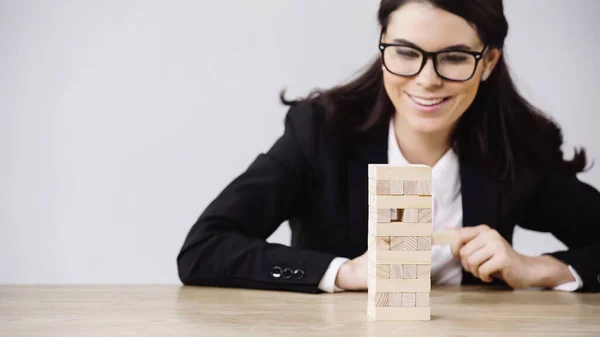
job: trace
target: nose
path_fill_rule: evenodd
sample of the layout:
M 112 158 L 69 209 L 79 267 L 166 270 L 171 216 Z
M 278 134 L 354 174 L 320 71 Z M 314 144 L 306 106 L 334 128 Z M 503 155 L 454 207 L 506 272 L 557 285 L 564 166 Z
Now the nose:
M 417 75 L 416 79 L 416 83 L 424 87 L 424 88 L 437 87 L 442 85 L 443 79 L 439 77 L 435 70 L 433 58 L 428 58 L 425 63 L 424 67 L 418 75 Z

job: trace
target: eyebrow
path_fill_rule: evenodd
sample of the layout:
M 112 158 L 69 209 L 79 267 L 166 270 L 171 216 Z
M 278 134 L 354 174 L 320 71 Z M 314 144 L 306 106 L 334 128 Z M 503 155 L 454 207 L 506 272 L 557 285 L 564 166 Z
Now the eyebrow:
M 452 45 L 441 49 L 442 51 L 449 50 L 466 50 L 464 49 L 471 51 L 474 49 L 469 46 L 464 44 L 455 44 L 457 45 Z M 407 40 L 403 39 L 393 39 L 392 42 L 395 43 L 406 45 L 413 47 L 415 47 L 421 49 L 420 47 L 413 43 Z

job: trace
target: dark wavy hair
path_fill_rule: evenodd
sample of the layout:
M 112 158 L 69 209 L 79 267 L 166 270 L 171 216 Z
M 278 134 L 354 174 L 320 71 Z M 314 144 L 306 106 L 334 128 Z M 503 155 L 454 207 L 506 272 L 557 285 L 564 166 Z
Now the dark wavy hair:
M 511 77 L 503 53 L 487 81 L 482 82 L 472 104 L 459 119 L 451 136 L 451 145 L 462 160 L 485 167 L 496 178 L 514 183 L 515 176 L 524 170 L 535 167 L 579 173 L 585 170 L 587 160 L 585 149 L 576 149 L 572 160 L 564 160 L 562 150 L 563 136 L 559 126 L 521 96 Z M 331 122 L 339 127 L 357 132 L 367 132 L 382 123 L 388 123 L 395 109 L 384 88 L 381 56 L 378 56 L 357 78 L 345 84 L 326 90 L 315 90 L 305 98 L 294 100 L 287 100 L 283 89 L 280 95 L 281 102 L 289 106 L 308 101 L 322 108 Z M 463 18 L 474 26 L 481 40 L 494 48 L 502 49 L 508 32 L 508 23 L 505 17 L 502 0 L 382 0 L 378 13 L 378 20 L 384 33 L 394 11 L 406 3 L 415 1 L 426 2 Z

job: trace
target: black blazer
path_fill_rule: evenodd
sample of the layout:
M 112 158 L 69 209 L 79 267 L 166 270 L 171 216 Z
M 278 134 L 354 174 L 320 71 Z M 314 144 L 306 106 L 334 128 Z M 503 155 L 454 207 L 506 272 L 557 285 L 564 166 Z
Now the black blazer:
M 204 211 L 191 229 L 177 258 L 179 277 L 184 284 L 189 285 L 253 288 L 318 293 L 318 284 L 332 259 L 337 256 L 355 258 L 367 250 L 368 188 L 368 163 L 387 163 L 388 124 L 383 123 L 372 136 L 345 133 L 332 128 L 321 110 L 304 103 L 290 109 L 285 120 L 285 131 L 268 152 L 260 154 L 248 168 L 228 185 Z M 487 177 L 483 171 L 461 160 L 460 166 L 462 189 L 464 226 L 487 224 L 498 231 L 510 243 L 515 225 L 538 231 L 550 232 L 567 245 L 570 250 L 549 254 L 573 267 L 582 278 L 584 286 L 580 291 L 600 292 L 600 192 L 580 181 L 574 175 L 538 170 L 519 179 L 518 188 L 508 189 Z M 292 231 L 292 247 L 268 243 L 264 240 L 287 219 Z M 481 284 L 471 274 L 463 271 L 463 284 Z

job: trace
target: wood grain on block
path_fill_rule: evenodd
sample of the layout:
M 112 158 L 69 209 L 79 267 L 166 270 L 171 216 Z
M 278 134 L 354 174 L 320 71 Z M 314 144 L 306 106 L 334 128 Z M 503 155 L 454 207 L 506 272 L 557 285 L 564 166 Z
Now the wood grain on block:
M 376 250 L 381 251 L 389 251 L 390 249 L 390 237 L 381 237 L 377 236 L 375 242 L 376 246 Z
M 431 195 L 431 180 L 405 180 L 404 183 L 404 195 L 422 195 L 424 196 Z
M 372 307 L 368 309 L 369 316 L 376 321 L 427 321 L 431 320 L 431 307 L 376 307 L 372 306 Z
M 384 164 L 369 164 L 368 171 L 369 178 L 377 180 L 432 180 L 432 168 L 429 166 L 417 164 L 402 165 Z
M 381 194 L 386 195 L 390 194 L 390 181 L 386 180 L 379 180 L 369 179 L 369 192 L 376 194 Z
M 368 287 L 372 288 L 375 293 L 382 292 L 411 292 L 415 293 L 420 292 L 431 292 L 431 280 L 427 279 L 371 279 L 371 283 Z
M 385 292 L 375 293 L 375 306 L 378 307 L 388 307 L 389 299 L 389 295 L 390 293 Z
M 389 208 L 387 209 L 377 209 L 376 212 L 376 221 L 379 222 L 390 222 L 390 210 Z
M 390 265 L 373 265 L 376 266 L 370 270 L 375 270 L 374 271 L 370 271 L 370 276 L 373 276 L 378 279 L 389 279 L 390 277 Z
M 388 307 L 402 307 L 402 293 L 400 292 L 388 292 Z
M 390 194 L 395 195 L 403 195 L 404 193 L 404 181 L 400 180 L 392 180 L 394 181 L 390 181 Z
M 425 251 L 426 252 L 412 251 L 377 251 L 369 249 L 368 252 L 368 258 L 370 262 L 377 264 L 418 264 L 416 265 L 425 264 L 431 265 L 431 252 Z
M 432 209 L 430 208 L 427 208 L 423 209 L 419 209 L 418 212 L 418 222 L 421 223 L 431 223 L 433 219 L 432 218 Z
M 430 293 L 428 292 L 419 292 L 417 293 L 416 294 L 416 302 L 415 300 L 416 307 L 429 307 L 430 305 Z
M 404 237 L 400 236 L 398 237 L 389 237 L 391 238 L 390 245 L 390 250 L 402 251 L 403 249 L 403 243 Z
M 431 278 L 430 273 L 430 265 L 417 265 L 417 278 L 420 279 L 429 279 Z
M 399 209 L 398 211 L 400 219 L 401 222 L 410 223 L 418 223 L 419 221 L 419 209 L 413 208 L 410 208 L 406 209 Z
M 389 278 L 392 279 L 403 279 L 403 265 L 401 264 L 391 264 L 393 265 L 389 265 L 390 269 L 390 273 Z
M 398 222 L 386 223 L 382 223 L 372 222 L 370 219 L 369 223 L 370 233 L 377 236 L 388 236 L 392 237 L 409 236 L 432 236 L 432 223 L 408 223 Z
M 370 205 L 376 208 L 381 209 L 387 208 L 388 209 L 394 208 L 396 209 L 419 208 L 432 208 L 432 196 L 418 196 L 396 195 L 373 195 Z
M 405 307 L 415 307 L 416 305 L 416 292 L 402 292 L 402 306 Z
M 403 238 L 403 251 L 417 251 L 418 245 L 418 237 L 414 236 L 408 236 Z
M 438 231 L 432 233 L 432 245 L 449 245 L 451 244 L 458 239 L 458 230 L 448 228 L 450 229 L 445 229 Z
M 417 265 L 408 264 L 404 264 L 403 267 L 403 279 L 417 279 Z
M 431 238 L 430 236 L 426 236 L 424 237 L 418 237 L 418 245 L 417 250 L 420 251 L 431 251 L 431 246 L 432 248 L 431 242 Z

